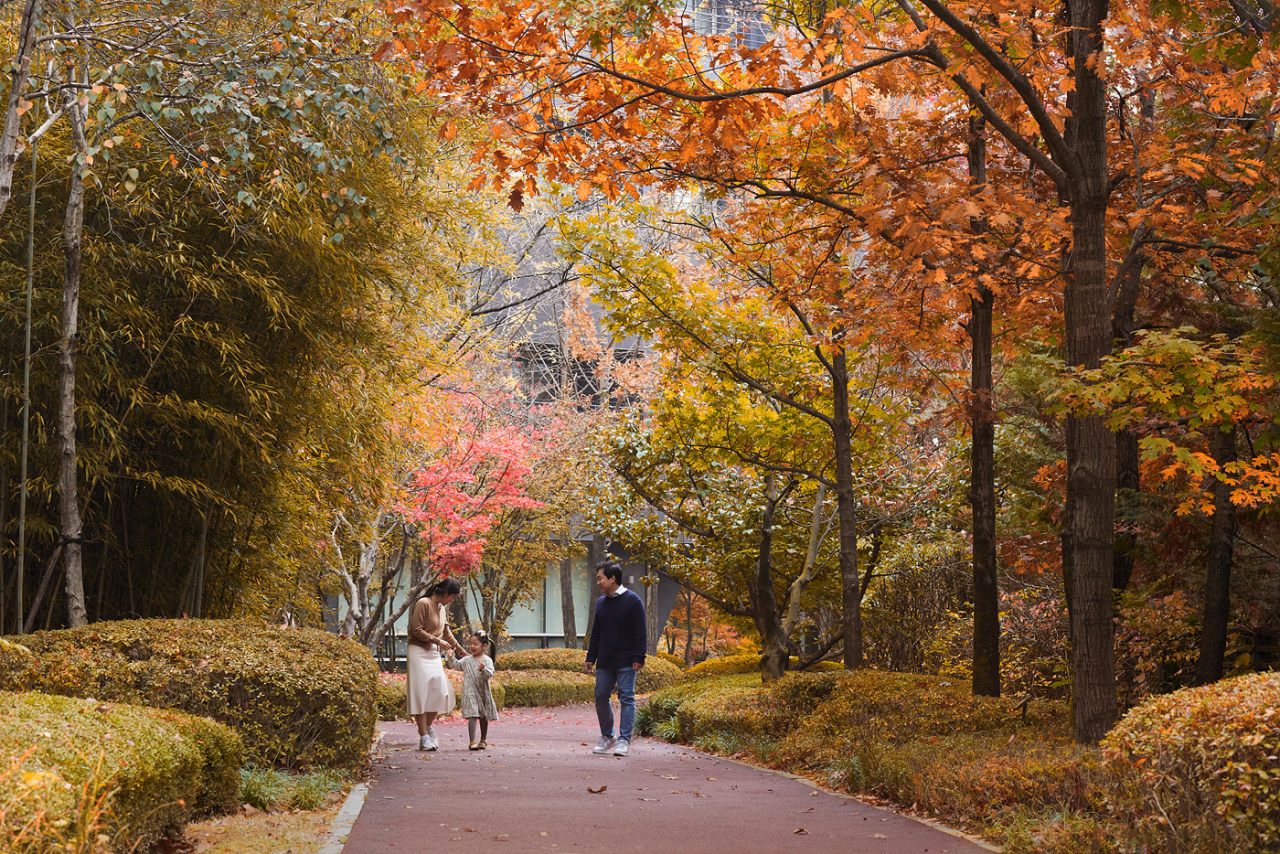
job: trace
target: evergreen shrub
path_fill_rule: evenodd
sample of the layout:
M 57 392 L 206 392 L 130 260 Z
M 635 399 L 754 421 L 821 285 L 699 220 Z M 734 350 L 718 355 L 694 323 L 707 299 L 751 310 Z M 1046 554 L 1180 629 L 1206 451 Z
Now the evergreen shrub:
M 359 644 L 316 629 L 279 630 L 247 621 L 193 620 L 144 620 L 97 623 L 74 629 L 39 632 L 22 637 L 31 655 L 0 647 L 0 690 L 26 690 L 166 708 L 212 718 L 239 732 L 247 759 L 256 765 L 298 768 L 321 766 L 354 769 L 363 763 L 376 723 L 377 670 L 367 649 Z
M 707 659 L 688 668 L 686 674 L 691 677 L 696 677 L 738 674 L 759 673 L 761 656 L 759 651 Z M 843 666 L 837 661 L 818 661 L 804 672 L 831 672 L 843 670 Z M 794 669 L 799 667 L 799 659 L 793 656 L 789 660 L 789 667 Z
M 502 684 L 507 705 L 513 707 L 559 706 L 569 704 L 593 702 L 595 679 L 580 670 L 576 673 L 563 670 L 543 669 L 539 670 L 499 671 L 493 680 Z
M 242 757 L 241 740 L 233 730 L 208 719 L 171 711 L 118 703 L 26 692 L 0 692 L 0 792 L 0 835 L 9 841 L 5 851 L 93 851 L 106 844 L 120 850 L 147 850 L 152 843 L 198 818 L 234 812 L 239 806 L 239 771 Z
M 500 674 L 504 671 L 556 670 L 584 674 L 585 651 L 560 648 L 548 649 L 523 650 L 501 654 L 495 664 Z M 671 685 L 683 678 L 683 671 L 677 666 L 659 656 L 646 656 L 645 665 L 637 676 L 636 693 L 647 694 Z M 528 705 L 512 701 L 512 705 Z M 590 694 L 585 701 L 593 699 Z
M 404 721 L 411 720 L 407 711 L 407 678 L 405 674 L 380 672 L 378 678 L 377 713 L 379 721 Z M 505 690 L 499 677 L 491 680 L 491 689 L 497 709 L 501 711 L 505 704 Z M 446 675 L 453 682 L 456 696 L 455 708 L 459 707 L 462 678 L 461 670 L 446 670 Z
M 1280 850 L 1280 671 L 1221 680 L 1209 686 L 1185 689 L 1148 700 L 1130 711 L 1102 742 L 1102 754 L 1113 775 L 1106 799 L 1116 822 L 1125 828 L 1132 839 L 1154 851 L 1211 851 L 1226 854 Z

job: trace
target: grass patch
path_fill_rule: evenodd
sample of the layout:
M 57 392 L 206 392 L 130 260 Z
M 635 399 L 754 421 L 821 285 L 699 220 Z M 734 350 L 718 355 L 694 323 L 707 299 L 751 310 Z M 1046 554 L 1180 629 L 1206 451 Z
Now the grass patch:
M 328 842 L 332 826 L 341 808 L 341 800 L 317 810 L 311 811 L 292 810 L 273 813 L 246 810 L 240 814 L 189 824 L 185 838 L 199 854 L 281 854 L 286 851 L 295 854 L 316 854 Z
M 338 772 L 330 769 L 294 774 L 279 770 L 247 767 L 241 770 L 240 775 L 242 801 L 263 812 L 273 812 L 287 809 L 309 811 L 327 806 L 335 796 L 345 792 L 347 785 L 343 776 Z

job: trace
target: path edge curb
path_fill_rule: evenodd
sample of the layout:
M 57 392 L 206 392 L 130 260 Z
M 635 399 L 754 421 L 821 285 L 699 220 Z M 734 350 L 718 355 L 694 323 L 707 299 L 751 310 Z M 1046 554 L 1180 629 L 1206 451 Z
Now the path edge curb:
M 348 836 L 358 817 L 367 798 L 369 785 L 366 781 L 353 786 L 341 809 L 335 818 L 331 827 L 328 841 L 320 848 L 317 854 L 342 854 Z

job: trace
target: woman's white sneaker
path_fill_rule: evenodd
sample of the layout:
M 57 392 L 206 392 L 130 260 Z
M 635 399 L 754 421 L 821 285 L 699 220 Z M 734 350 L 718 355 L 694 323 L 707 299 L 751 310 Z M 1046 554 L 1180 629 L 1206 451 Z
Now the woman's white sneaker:
M 596 755 L 606 754 L 614 750 L 617 742 L 614 738 L 607 736 L 601 736 L 597 744 L 592 751 Z

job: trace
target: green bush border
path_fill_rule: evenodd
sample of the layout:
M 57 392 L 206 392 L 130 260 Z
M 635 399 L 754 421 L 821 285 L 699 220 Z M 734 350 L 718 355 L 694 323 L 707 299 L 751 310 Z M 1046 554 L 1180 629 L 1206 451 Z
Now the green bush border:
M 142 620 L 99 623 L 76 629 L 39 632 L 21 638 L 31 654 L 0 646 L 0 690 L 27 690 L 166 708 L 215 719 L 234 728 L 242 737 L 247 758 L 256 764 L 302 768 L 321 766 L 355 769 L 363 765 L 376 723 L 377 669 L 366 647 L 319 630 L 280 630 L 245 621 L 193 620 Z
M 234 731 L 211 720 L 167 710 L 28 692 L 0 692 L 0 764 L 21 766 L 21 779 L 39 781 L 44 792 L 32 792 L 27 805 L 35 809 L 46 808 L 71 817 L 82 814 L 78 805 L 68 800 L 88 782 L 104 785 L 110 797 L 104 827 L 116 848 L 146 850 L 150 844 L 194 819 L 236 811 L 239 804 L 239 770 L 242 758 L 241 740 Z

